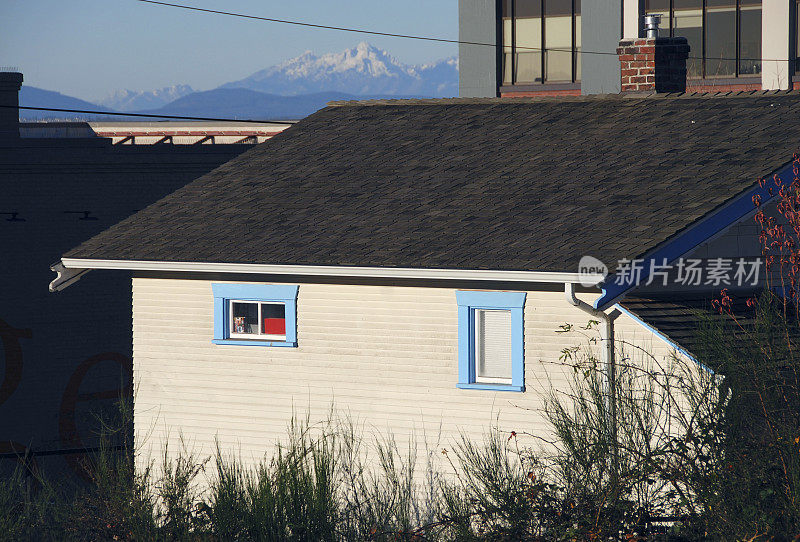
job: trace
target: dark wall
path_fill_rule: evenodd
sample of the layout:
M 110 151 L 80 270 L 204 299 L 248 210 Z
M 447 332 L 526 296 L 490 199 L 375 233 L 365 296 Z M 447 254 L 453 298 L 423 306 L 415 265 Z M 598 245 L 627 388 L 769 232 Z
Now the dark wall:
M 131 371 L 131 277 L 125 272 L 91 272 L 63 292 L 49 293 L 47 284 L 56 277 L 49 267 L 66 251 L 253 146 L 242 145 L 154 146 L 111 146 L 106 139 L 23 140 L 0 147 L 0 213 L 18 213 L 0 215 L 0 375 L 0 453 L 30 448 L 38 451 L 91 446 L 97 441 L 97 416 L 129 390 Z M 77 468 L 77 456 L 54 456 L 38 461 L 52 466 Z M 90 211 L 86 220 L 83 211 Z

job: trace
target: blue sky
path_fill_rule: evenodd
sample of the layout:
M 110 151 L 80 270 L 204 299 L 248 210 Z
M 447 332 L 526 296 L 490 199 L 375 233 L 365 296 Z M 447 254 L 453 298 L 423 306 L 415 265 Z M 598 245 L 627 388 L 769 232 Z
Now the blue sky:
M 146 4 L 132 0 L 0 0 L 0 65 L 21 67 L 27 84 L 90 100 L 102 97 L 116 89 L 143 90 L 184 83 L 200 90 L 209 89 L 311 50 L 319 54 L 347 49 L 364 40 L 386 50 L 403 62 L 417 64 L 457 55 L 457 47 L 453 45 L 304 28 L 202 13 Z M 457 0 L 405 0 L 401 2 L 355 0 L 308 0 L 297 2 L 270 0 L 172 0 L 181 3 L 206 8 L 337 26 L 345 26 L 389 32 L 457 38 Z

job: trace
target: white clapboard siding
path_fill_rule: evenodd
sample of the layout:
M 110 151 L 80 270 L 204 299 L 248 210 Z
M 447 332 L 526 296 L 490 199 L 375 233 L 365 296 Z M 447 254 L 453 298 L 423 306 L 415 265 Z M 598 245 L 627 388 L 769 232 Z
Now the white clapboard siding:
M 225 449 L 249 461 L 271 455 L 274 445 L 285 438 L 293 413 L 316 422 L 324 420 L 332 408 L 341 416 L 345 415 L 377 435 L 393 435 L 402 451 L 412 438 L 433 450 L 452 445 L 462 434 L 481 439 L 493 424 L 504 430 L 546 435 L 549 426 L 540 414 L 545 390 L 550 385 L 566 390 L 567 378 L 558 360 L 563 348 L 582 343 L 579 336 L 556 333 L 562 323 L 586 324 L 588 316 L 565 301 L 563 291 L 528 291 L 525 309 L 526 393 L 519 393 L 456 389 L 458 377 L 458 328 L 455 289 L 440 288 L 320 284 L 300 284 L 298 299 L 298 348 L 276 348 L 212 345 L 213 327 L 212 281 L 139 278 L 133 279 L 133 316 L 136 440 L 141 460 L 161 458 L 165 444 L 174 452 L 183 444 L 200 456 L 212 456 L 216 441 Z M 615 323 L 618 335 L 661 357 L 669 356 L 670 347 L 624 315 Z

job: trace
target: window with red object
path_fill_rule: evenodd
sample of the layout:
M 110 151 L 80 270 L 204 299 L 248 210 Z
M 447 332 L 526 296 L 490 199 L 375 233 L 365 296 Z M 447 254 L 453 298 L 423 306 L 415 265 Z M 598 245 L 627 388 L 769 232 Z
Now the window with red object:
M 268 335 L 278 335 L 285 336 L 286 332 L 285 307 L 283 304 L 262 304 L 262 333 Z
M 285 303 L 272 303 L 238 300 L 230 300 L 230 336 L 234 338 L 249 339 L 258 339 L 285 340 L 286 332 Z

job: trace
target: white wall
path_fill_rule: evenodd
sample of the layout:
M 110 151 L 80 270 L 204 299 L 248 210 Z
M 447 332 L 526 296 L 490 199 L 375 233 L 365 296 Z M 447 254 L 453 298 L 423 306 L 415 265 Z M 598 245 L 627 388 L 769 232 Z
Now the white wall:
M 793 73 L 790 69 L 790 34 L 789 30 L 790 0 L 762 0 L 762 89 L 789 89 L 791 85 L 791 80 Z
M 298 348 L 274 348 L 212 345 L 213 303 L 211 281 L 143 278 L 133 279 L 134 332 L 135 426 L 137 447 L 143 455 L 158 458 L 166 442 L 176 451 L 181 433 L 191 449 L 202 455 L 211 455 L 216 437 L 227 451 L 240 452 L 244 461 L 256 460 L 272 452 L 273 445 L 284 436 L 293 411 L 311 414 L 312 421 L 323 420 L 332 404 L 380 434 L 393 433 L 402 450 L 413 434 L 434 450 L 449 446 L 463 432 L 478 439 L 498 419 L 501 429 L 544 434 L 549 430 L 540 413 L 544 391 L 551 383 L 564 391 L 567 381 L 558 364 L 562 348 L 583 343 L 578 337 L 555 333 L 563 322 L 587 323 L 588 315 L 566 303 L 563 292 L 528 292 L 525 309 L 526 393 L 457 390 L 458 360 L 457 306 L 454 289 L 358 285 L 300 284 L 298 302 Z M 669 356 L 670 347 L 624 315 L 616 323 L 618 334 L 663 358 Z
M 639 0 L 623 0 L 623 38 L 638 38 L 641 25 L 641 16 L 644 14 L 639 12 Z

